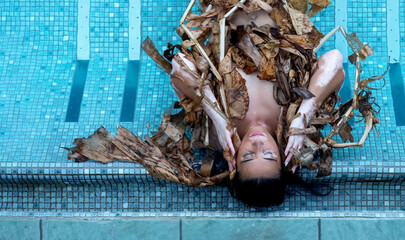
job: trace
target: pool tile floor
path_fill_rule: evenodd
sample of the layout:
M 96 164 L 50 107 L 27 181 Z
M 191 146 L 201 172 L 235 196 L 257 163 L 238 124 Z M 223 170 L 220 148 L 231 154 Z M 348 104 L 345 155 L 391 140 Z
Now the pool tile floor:
M 78 240 L 83 239 L 135 239 L 150 240 L 162 239 L 169 240 L 173 239 L 190 240 L 208 239 L 213 240 L 219 239 L 223 240 L 254 239 L 300 240 L 319 239 L 325 240 L 340 239 L 354 239 L 358 240 L 381 239 L 402 239 L 405 234 L 404 224 L 405 220 L 401 219 L 326 219 L 320 218 L 302 219 L 298 218 L 286 219 L 196 219 L 189 218 L 183 219 L 104 219 L 76 219 L 28 218 L 0 218 L 0 239 L 14 240 L 27 239 L 39 240 L 72 239 Z

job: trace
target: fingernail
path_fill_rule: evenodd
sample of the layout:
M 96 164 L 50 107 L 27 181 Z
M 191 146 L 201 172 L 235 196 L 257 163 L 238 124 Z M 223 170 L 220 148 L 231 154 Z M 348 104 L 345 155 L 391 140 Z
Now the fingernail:
M 285 166 L 287 166 L 289 162 L 290 161 L 286 161 L 285 164 Z

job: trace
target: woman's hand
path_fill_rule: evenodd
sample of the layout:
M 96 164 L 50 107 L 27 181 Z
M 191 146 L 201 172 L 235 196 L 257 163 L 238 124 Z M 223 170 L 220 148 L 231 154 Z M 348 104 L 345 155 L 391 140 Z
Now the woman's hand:
M 292 148 L 298 150 L 301 148 L 302 148 L 306 135 L 291 135 L 288 139 L 288 143 L 284 153 L 285 153 L 286 158 L 285 161 L 285 166 L 287 166 L 291 159 L 293 155 L 289 150 Z M 292 167 L 292 172 L 294 173 L 297 167 L 297 165 L 296 165 Z
M 297 151 L 301 149 L 304 143 L 304 142 L 306 135 L 293 135 L 289 136 L 287 145 L 284 153 L 286 157 L 285 162 L 285 166 L 287 166 L 291 159 L 293 155 L 289 150 L 292 148 L 296 149 Z M 291 128 L 297 128 L 304 129 L 305 127 L 304 120 L 303 116 L 296 118 L 291 122 L 290 127 Z M 294 173 L 297 167 L 296 165 L 292 167 L 292 172 Z
M 232 172 L 235 168 L 236 164 L 235 157 L 235 151 L 232 140 L 232 135 L 234 134 L 233 130 L 229 131 L 227 128 L 227 123 L 222 117 L 218 117 L 213 120 L 217 132 L 218 140 L 223 150 L 224 150 L 228 147 L 233 157 L 233 159 L 232 163 L 228 162 L 229 171 Z

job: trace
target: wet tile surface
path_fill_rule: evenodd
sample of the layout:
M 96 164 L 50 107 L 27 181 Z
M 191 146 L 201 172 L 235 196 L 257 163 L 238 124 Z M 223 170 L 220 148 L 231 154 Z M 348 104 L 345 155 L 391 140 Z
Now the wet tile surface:
M 380 220 L 374 219 L 370 220 L 358 219 L 321 219 L 321 240 L 345 240 L 354 239 L 358 240 L 381 239 L 404 239 L 405 233 L 405 227 L 404 229 L 405 220 L 402 219 L 398 220 Z
M 216 220 L 196 219 L 187 219 L 182 221 L 182 240 L 225 239 L 230 239 L 234 240 L 243 239 L 260 239 L 295 240 L 318 239 L 318 219 L 255 219 L 251 220 L 243 219 L 220 219 Z
M 0 240 L 20 239 L 29 240 L 40 240 L 40 220 L 22 219 L 15 218 L 11 219 L 5 218 L 7 219 L 0 219 Z
M 80 240 L 95 239 L 99 240 L 108 239 L 139 239 L 146 240 L 163 239 L 168 240 L 180 238 L 179 227 L 179 220 L 144 220 L 140 219 L 138 220 L 98 220 L 94 221 L 78 220 L 45 220 L 43 224 L 43 231 L 44 239 L 71 239 Z

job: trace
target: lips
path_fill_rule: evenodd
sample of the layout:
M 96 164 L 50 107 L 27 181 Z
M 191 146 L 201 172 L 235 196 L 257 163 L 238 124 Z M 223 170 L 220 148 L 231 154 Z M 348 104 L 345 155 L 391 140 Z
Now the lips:
M 250 136 L 250 137 L 259 136 L 265 136 L 263 133 L 259 132 L 253 132 Z

